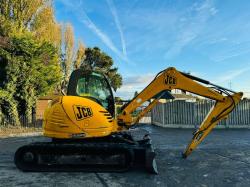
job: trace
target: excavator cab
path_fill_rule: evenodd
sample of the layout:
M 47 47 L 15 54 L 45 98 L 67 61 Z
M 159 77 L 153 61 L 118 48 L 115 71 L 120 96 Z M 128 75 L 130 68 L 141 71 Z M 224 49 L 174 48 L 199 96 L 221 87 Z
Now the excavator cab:
M 102 74 L 97 72 L 89 71 L 85 71 L 81 69 L 80 69 L 73 71 L 70 78 L 68 86 L 67 95 L 70 96 L 77 96 L 89 99 L 99 104 L 107 110 L 114 118 L 115 114 L 115 103 L 113 95 L 111 86 L 107 78 Z

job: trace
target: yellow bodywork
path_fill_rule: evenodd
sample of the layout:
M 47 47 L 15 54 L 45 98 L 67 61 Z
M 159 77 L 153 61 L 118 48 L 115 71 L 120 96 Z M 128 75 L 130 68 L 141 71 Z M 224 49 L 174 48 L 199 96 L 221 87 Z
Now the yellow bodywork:
M 112 118 L 107 110 L 97 103 L 89 99 L 81 97 L 75 96 L 61 96 L 52 102 L 45 112 L 44 119 L 43 127 L 45 136 L 53 138 L 62 138 L 66 139 L 73 138 L 84 138 L 97 137 L 108 136 L 113 132 L 117 131 L 118 128 L 116 120 Z
M 156 94 L 166 90 L 170 91 L 174 89 L 178 89 L 186 91 L 208 98 L 216 101 L 215 105 L 211 109 L 197 131 L 195 133 L 190 143 L 187 147 L 184 153 L 184 157 L 187 157 L 221 120 L 226 119 L 241 99 L 244 93 L 240 92 L 232 94 L 224 90 L 224 88 L 212 84 L 205 80 L 185 74 L 176 70 L 175 68 L 171 67 L 159 73 L 153 81 L 140 93 L 124 108 L 122 113 L 118 115 L 118 120 L 129 126 L 133 125 L 145 112 L 149 110 L 157 103 L 157 98 L 143 111 L 138 115 L 138 119 L 134 119 L 132 116 L 132 112 L 146 101 L 154 97 Z M 208 87 L 204 86 L 204 84 L 212 85 L 215 86 L 215 89 Z
M 44 135 L 48 137 L 65 139 L 76 138 L 91 138 L 107 136 L 113 133 L 119 132 L 129 128 L 134 124 L 150 110 L 155 106 L 160 98 L 155 98 L 137 117 L 133 117 L 132 114 L 135 110 L 145 102 L 151 100 L 155 95 L 164 91 L 170 91 L 174 89 L 178 89 L 190 92 L 216 101 L 215 104 L 194 135 L 192 140 L 184 152 L 184 156 L 188 156 L 197 146 L 211 131 L 219 121 L 228 117 L 237 104 L 241 99 L 243 95 L 240 91 L 237 93 L 210 83 L 207 81 L 178 71 L 174 68 L 171 67 L 159 73 L 151 83 L 140 93 L 124 107 L 119 115 L 114 117 L 103 107 L 93 100 L 79 96 L 62 96 L 52 101 L 45 113 L 44 120 Z M 204 84 L 215 86 L 213 88 L 207 87 Z

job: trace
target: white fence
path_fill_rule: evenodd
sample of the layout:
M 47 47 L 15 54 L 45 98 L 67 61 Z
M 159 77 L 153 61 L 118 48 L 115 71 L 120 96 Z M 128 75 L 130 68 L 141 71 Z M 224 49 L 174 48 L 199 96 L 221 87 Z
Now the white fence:
M 165 127 L 178 128 L 194 128 L 198 127 L 206 116 L 210 109 L 214 103 L 213 101 L 192 102 L 178 101 L 169 102 L 164 104 L 159 103 L 154 108 L 151 113 L 151 121 L 153 124 Z M 233 112 L 229 116 L 229 118 L 220 122 L 217 126 L 217 128 L 250 128 L 250 100 L 242 100 L 236 107 Z

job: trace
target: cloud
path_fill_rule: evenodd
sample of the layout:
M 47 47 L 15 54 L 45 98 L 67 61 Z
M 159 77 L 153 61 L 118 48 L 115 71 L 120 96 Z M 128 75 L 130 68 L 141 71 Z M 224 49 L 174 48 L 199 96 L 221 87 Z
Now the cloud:
M 250 53 L 250 43 L 249 41 L 245 42 L 247 41 L 243 42 L 240 42 L 236 44 L 234 44 L 227 49 L 222 51 L 218 51 L 218 53 L 213 56 L 215 57 L 212 57 L 213 60 L 217 62 L 220 62 L 231 58 L 236 57 Z
M 219 83 L 224 83 L 230 81 L 246 72 L 250 71 L 250 67 L 245 68 L 245 67 L 240 69 L 227 71 L 227 72 L 223 75 L 219 77 L 218 77 L 217 81 L 214 82 Z
M 245 90 L 247 91 L 242 90 L 243 92 L 243 97 L 245 98 L 249 98 L 250 100 L 250 90 L 249 92 L 250 89 L 250 88 L 248 89 Z
M 131 99 L 134 95 L 135 91 L 141 92 L 139 91 L 141 91 L 154 79 L 155 75 L 150 73 L 149 74 L 136 76 L 129 76 L 124 78 L 123 84 L 121 88 L 117 90 L 116 95 L 123 98 L 124 99 Z
M 124 78 L 124 80 L 123 84 L 121 88 L 117 90 L 116 95 L 117 96 L 121 97 L 124 99 L 129 99 L 133 98 L 135 91 L 141 92 L 154 78 L 155 76 L 155 74 L 149 73 L 150 74 L 135 76 L 129 76 Z M 210 82 L 214 82 L 216 84 L 224 84 L 236 78 L 249 71 L 250 71 L 250 67 L 246 68 L 243 68 L 235 70 L 230 70 L 224 73 L 225 74 L 220 76 L 215 80 Z M 244 89 L 241 88 L 240 90 L 244 92 L 244 97 L 250 97 L 250 95 L 249 88 L 245 87 Z M 203 74 L 205 73 L 195 72 L 190 73 L 195 76 L 202 77 L 207 77 Z
M 97 35 L 105 45 L 113 51 L 118 57 L 127 62 L 129 62 L 129 59 L 125 56 L 123 54 L 120 50 L 118 50 L 112 41 L 102 30 L 97 27 L 94 23 L 88 16 L 85 12 L 82 7 L 82 0 L 78 5 L 74 2 L 73 4 L 73 1 L 62 0 L 61 2 L 63 3 L 65 7 L 69 8 L 69 12 L 70 10 L 78 19 L 81 22 Z
M 172 46 L 170 48 L 165 54 L 165 58 L 170 58 L 174 57 L 179 54 L 182 50 L 182 49 L 199 36 L 200 33 L 206 24 L 207 20 L 212 16 L 216 14 L 218 10 L 213 6 L 213 4 L 212 0 L 207 0 L 200 4 L 196 3 L 194 3 L 188 10 L 180 19 L 180 26 L 181 27 L 177 28 L 177 35 L 176 40 Z M 178 34 L 178 29 L 180 30 Z
M 227 39 L 229 38 L 223 37 L 219 38 L 215 38 L 209 39 L 210 40 L 206 41 L 206 44 L 210 44 L 211 45 L 216 44 L 223 43 L 229 40 Z
M 148 83 L 153 80 L 153 78 L 156 76 L 153 74 L 148 74 L 144 75 L 134 76 L 125 77 L 124 81 L 124 85 L 131 86 L 144 84 Z
M 126 45 L 126 43 L 124 37 L 123 31 L 121 26 L 120 21 L 117 14 L 116 8 L 112 0 L 106 0 L 112 14 L 117 28 L 119 32 L 120 36 L 120 38 L 122 46 L 123 55 L 126 56 L 127 56 Z

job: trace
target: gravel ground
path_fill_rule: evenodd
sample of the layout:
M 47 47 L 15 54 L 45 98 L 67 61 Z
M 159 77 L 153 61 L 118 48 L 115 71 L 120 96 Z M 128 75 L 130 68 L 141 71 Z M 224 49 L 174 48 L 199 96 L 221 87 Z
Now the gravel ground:
M 34 141 L 47 141 L 49 140 L 41 136 L 33 137 L 4 138 L 0 139 L 0 186 L 58 186 L 62 187 L 67 186 L 111 186 L 164 186 L 245 186 L 250 186 L 250 130 L 246 129 L 237 129 L 232 130 L 228 129 L 223 129 L 214 130 L 196 150 L 186 159 L 181 159 L 181 153 L 185 148 L 192 136 L 192 130 L 188 129 L 165 129 L 160 127 L 150 126 L 144 126 L 143 128 L 149 131 L 153 140 L 157 155 L 157 162 L 159 173 L 158 175 L 151 175 L 143 171 L 129 171 L 125 173 L 82 173 L 84 172 L 62 173 L 47 172 L 41 173 L 25 173 L 17 170 L 13 162 L 14 152 L 18 147 Z
M 29 128 L 21 127 L 8 127 L 4 128 L 0 128 L 0 138 L 16 137 L 27 136 L 35 136 L 42 135 L 42 128 L 37 128 L 27 127 Z

